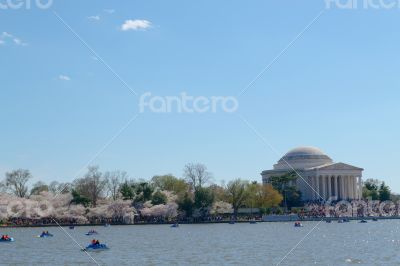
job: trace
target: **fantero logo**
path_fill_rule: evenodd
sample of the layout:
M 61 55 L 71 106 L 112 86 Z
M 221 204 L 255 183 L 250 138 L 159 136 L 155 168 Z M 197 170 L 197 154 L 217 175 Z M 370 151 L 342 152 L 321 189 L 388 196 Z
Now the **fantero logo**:
M 142 94 L 139 101 L 139 107 L 141 114 L 147 111 L 155 113 L 204 113 L 208 112 L 215 113 L 219 112 L 232 113 L 238 109 L 239 104 L 237 99 L 232 96 L 213 96 L 209 97 L 203 96 L 191 96 L 184 92 L 177 96 L 159 96 L 153 95 L 149 92 Z
M 34 8 L 43 9 L 47 9 L 51 7 L 53 3 L 53 0 L 0 0 L 0 10 L 11 10 L 24 9 L 28 10 Z

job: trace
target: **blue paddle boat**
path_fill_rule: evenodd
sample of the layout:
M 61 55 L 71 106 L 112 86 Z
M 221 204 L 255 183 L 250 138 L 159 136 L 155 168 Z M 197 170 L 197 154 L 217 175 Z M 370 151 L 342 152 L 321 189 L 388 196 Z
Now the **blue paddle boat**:
M 102 244 L 98 243 L 99 244 L 92 244 L 94 243 L 90 244 L 85 248 L 81 250 L 84 251 L 95 251 L 108 250 L 109 248 L 106 244 Z

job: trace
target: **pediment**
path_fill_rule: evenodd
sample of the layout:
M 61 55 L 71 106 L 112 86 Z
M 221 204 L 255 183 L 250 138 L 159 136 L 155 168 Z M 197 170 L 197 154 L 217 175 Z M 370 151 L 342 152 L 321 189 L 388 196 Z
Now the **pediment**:
M 315 167 L 312 169 L 325 170 L 357 170 L 361 171 L 365 169 L 361 168 L 347 164 L 339 162 L 340 163 L 335 163 L 327 165 L 317 166 L 319 167 Z

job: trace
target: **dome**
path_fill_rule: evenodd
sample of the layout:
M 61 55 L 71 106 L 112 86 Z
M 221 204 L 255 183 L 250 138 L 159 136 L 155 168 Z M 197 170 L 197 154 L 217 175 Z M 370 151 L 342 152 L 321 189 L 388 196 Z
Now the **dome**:
M 298 169 L 304 169 L 322 165 L 332 163 L 332 159 L 328 156 L 321 150 L 315 147 L 301 146 L 303 147 L 298 147 L 293 149 L 289 151 L 279 160 L 277 164 L 274 165 L 274 169 L 281 170 L 294 170 L 291 168 Z
M 286 153 L 284 157 L 291 158 L 289 157 L 307 156 L 311 156 L 309 155 L 316 156 L 314 155 L 321 156 L 319 155 L 326 156 L 324 152 L 322 152 L 319 148 L 308 146 L 301 146 L 303 147 L 298 147 L 293 149 Z

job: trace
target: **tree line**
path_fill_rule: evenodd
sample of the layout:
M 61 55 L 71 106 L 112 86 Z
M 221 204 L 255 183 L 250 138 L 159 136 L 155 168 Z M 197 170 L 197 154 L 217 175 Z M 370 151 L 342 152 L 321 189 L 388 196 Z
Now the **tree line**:
M 0 184 L 2 193 L 9 193 L 21 198 L 28 198 L 46 192 L 50 192 L 54 194 L 72 194 L 71 204 L 81 205 L 88 207 L 95 208 L 99 202 L 106 199 L 113 201 L 119 200 L 130 201 L 133 208 L 139 211 L 147 206 L 165 205 L 172 200 L 176 203 L 179 214 L 188 217 L 194 216 L 198 217 L 232 211 L 236 217 L 240 208 L 257 208 L 263 210 L 279 207 L 283 199 L 281 193 L 271 185 L 264 185 L 255 181 L 251 182 L 243 179 L 236 179 L 229 182 L 225 185 L 212 184 L 213 177 L 204 164 L 196 163 L 189 163 L 184 166 L 182 179 L 170 174 L 153 176 L 150 180 L 137 180 L 130 178 L 125 171 L 110 171 L 102 172 L 98 166 L 90 166 L 84 175 L 70 183 L 62 183 L 55 181 L 48 184 L 42 181 L 38 181 L 29 188 L 28 183 L 33 177 L 29 170 L 17 169 L 6 173 L 5 178 Z
M 184 166 L 182 179 L 170 174 L 153 176 L 150 180 L 134 180 L 124 171 L 110 171 L 102 172 L 98 166 L 90 166 L 84 175 L 70 183 L 62 183 L 55 181 L 48 183 L 38 181 L 29 188 L 28 183 L 33 177 L 29 170 L 17 169 L 6 173 L 4 179 L 0 184 L 1 192 L 11 194 L 20 198 L 29 198 L 47 191 L 54 195 L 67 194 L 71 196 L 70 204 L 80 205 L 89 208 L 96 208 L 100 202 L 114 202 L 120 200 L 130 202 L 130 206 L 141 214 L 141 210 L 149 216 L 164 215 L 174 213 L 182 217 L 203 217 L 215 214 L 231 213 L 236 218 L 240 208 L 256 208 L 262 213 L 267 213 L 272 210 L 279 210 L 279 207 L 298 207 L 302 205 L 300 192 L 295 185 L 297 174 L 290 172 L 283 175 L 270 178 L 270 184 L 261 184 L 256 181 L 251 182 L 243 179 L 235 179 L 224 185 L 217 185 L 212 182 L 213 176 L 204 164 L 196 163 L 189 163 Z M 389 187 L 383 182 L 373 179 L 368 179 L 364 182 L 363 197 L 371 199 L 384 201 L 393 198 Z

